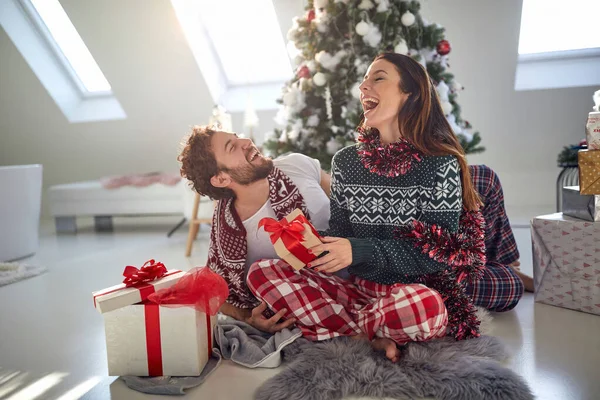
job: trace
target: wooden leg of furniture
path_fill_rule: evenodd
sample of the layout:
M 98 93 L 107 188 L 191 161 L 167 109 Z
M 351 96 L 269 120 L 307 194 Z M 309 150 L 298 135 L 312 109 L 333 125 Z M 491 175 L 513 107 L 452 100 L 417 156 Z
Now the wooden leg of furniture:
M 196 238 L 198 231 L 199 226 L 196 223 L 200 201 L 200 196 L 197 192 L 195 195 L 193 208 L 192 210 L 192 214 L 189 226 L 188 238 L 186 248 L 186 252 L 184 256 L 189 257 L 191 254 L 193 242 Z

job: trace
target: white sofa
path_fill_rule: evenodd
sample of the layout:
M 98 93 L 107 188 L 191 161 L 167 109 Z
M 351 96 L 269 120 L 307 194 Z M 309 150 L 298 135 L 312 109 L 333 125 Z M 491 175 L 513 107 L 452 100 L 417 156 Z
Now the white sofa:
M 112 231 L 112 216 L 180 215 L 190 219 L 194 193 L 189 187 L 187 180 L 182 180 L 177 185 L 171 186 L 157 183 L 144 187 L 125 186 L 115 189 L 107 189 L 103 187 L 100 181 L 90 181 L 56 185 L 49 188 L 48 192 L 51 214 L 55 218 L 56 232 L 61 233 L 75 233 L 77 230 L 76 217 L 93 216 L 95 220 L 95 231 Z M 207 198 L 202 198 L 199 215 L 211 217 L 212 213 L 212 202 Z
M 39 227 L 43 169 L 41 164 L 32 165 L 0 166 L 0 187 L 2 191 L 0 198 L 0 262 L 9 261 L 25 257 L 33 254 L 37 251 L 39 244 Z
M 56 230 L 60 233 L 73 233 L 77 232 L 76 217 L 91 216 L 95 217 L 95 227 L 97 231 L 112 231 L 112 216 L 183 215 L 182 182 L 172 186 L 155 183 L 145 187 L 124 186 L 116 189 L 105 189 L 99 181 L 87 181 L 51 186 L 48 191 L 51 214 L 55 218 Z

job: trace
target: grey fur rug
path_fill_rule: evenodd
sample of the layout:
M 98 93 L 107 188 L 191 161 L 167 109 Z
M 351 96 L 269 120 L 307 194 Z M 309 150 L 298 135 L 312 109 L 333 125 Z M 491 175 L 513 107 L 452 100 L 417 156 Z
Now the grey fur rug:
M 288 361 L 287 368 L 264 383 L 255 393 L 255 400 L 336 400 L 351 396 L 402 399 L 419 399 L 430 397 L 440 400 L 527 400 L 535 398 L 529 387 L 521 377 L 499 363 L 508 357 L 508 351 L 497 337 L 483 336 L 477 339 L 456 342 L 450 338 L 422 343 L 411 343 L 404 348 L 400 363 L 394 364 L 387 360 L 383 354 L 375 352 L 367 341 L 340 338 L 309 345 L 305 339 L 299 339 L 284 350 L 284 356 Z

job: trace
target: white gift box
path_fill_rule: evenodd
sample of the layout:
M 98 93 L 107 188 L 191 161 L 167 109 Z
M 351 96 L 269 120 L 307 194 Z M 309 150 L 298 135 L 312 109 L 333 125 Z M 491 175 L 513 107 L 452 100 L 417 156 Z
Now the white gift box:
M 96 307 L 104 316 L 109 376 L 131 375 L 136 376 L 199 376 L 212 354 L 213 328 L 216 323 L 216 316 L 212 317 L 187 306 L 179 307 L 169 307 L 152 304 L 138 304 L 156 289 L 170 287 L 186 273 L 179 271 L 169 271 L 165 277 L 149 283 L 139 288 L 125 288 L 123 284 L 93 293 Z
M 535 295 L 535 301 L 543 303 L 600 315 L 600 223 L 581 220 L 565 216 L 561 213 L 537 217 L 532 220 L 533 265 L 534 269 Z

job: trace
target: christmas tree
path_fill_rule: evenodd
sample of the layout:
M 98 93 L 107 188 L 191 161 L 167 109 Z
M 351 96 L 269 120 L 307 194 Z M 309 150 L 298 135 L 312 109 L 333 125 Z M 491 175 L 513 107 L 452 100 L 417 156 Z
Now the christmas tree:
M 332 156 L 339 149 L 355 142 L 356 130 L 362 115 L 359 86 L 368 67 L 377 54 L 391 51 L 411 56 L 425 66 L 436 86 L 446 116 L 466 153 L 477 153 L 485 150 L 479 145 L 481 140 L 478 132 L 473 132 L 470 124 L 462 118 L 457 96 L 462 87 L 448 70 L 448 55 L 451 50 L 450 43 L 444 38 L 444 28 L 436 24 L 429 23 L 420 16 L 420 5 L 418 1 L 392 0 L 308 0 L 305 16 L 294 18 L 294 23 L 287 36 L 290 50 L 297 53 L 294 59 L 296 71 L 294 77 L 284 86 L 282 97 L 277 101 L 282 105 L 275 120 L 282 127 L 266 135 L 264 146 L 271 155 L 276 156 L 290 152 L 299 152 L 320 160 L 324 169 L 329 169 Z

